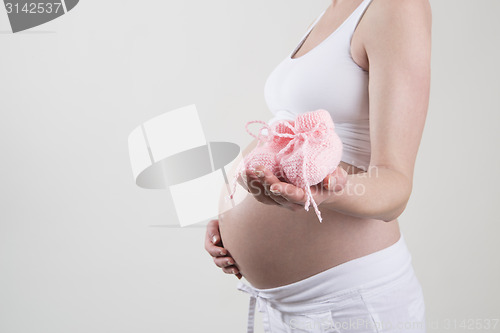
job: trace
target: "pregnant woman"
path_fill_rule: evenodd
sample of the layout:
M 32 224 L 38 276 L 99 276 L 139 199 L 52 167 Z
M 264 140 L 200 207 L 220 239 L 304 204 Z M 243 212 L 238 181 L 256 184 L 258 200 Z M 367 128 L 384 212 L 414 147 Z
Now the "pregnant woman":
M 257 167 L 255 173 L 248 170 L 237 180 L 249 193 L 241 203 L 229 210 L 221 192 L 219 220 L 211 220 L 207 228 L 205 247 L 224 272 L 243 277 L 248 283 L 239 282 L 238 289 L 249 294 L 250 300 L 248 332 L 252 332 L 256 306 L 261 313 L 265 332 L 425 332 L 425 309 L 422 289 L 413 269 L 410 254 L 400 231 L 398 218 L 405 209 L 412 190 L 414 166 L 426 118 L 430 91 L 431 11 L 429 0 L 332 0 L 331 4 L 318 16 L 296 48 L 272 72 L 265 83 L 265 98 L 273 116 L 267 123 L 271 125 L 286 120 L 293 120 L 297 115 L 320 109 L 328 110 L 334 122 L 335 130 L 343 144 L 342 160 L 335 172 L 311 188 L 323 218 L 320 224 L 314 210 L 304 211 L 305 190 L 281 181 L 266 168 Z M 258 143 L 255 139 L 242 153 L 245 157 Z

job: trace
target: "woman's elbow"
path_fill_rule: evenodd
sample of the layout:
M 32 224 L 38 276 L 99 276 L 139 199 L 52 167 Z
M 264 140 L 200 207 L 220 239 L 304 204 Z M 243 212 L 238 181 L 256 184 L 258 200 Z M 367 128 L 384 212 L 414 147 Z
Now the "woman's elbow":
M 389 210 L 381 219 L 385 222 L 392 222 L 396 220 L 405 210 L 409 201 L 411 194 L 412 188 L 412 184 L 408 181 L 406 188 L 405 186 L 405 191 L 401 191 L 403 192 L 400 194 L 399 200 L 395 200 L 396 204 L 396 206 Z
M 404 211 L 407 205 L 407 202 L 406 202 L 400 206 L 392 211 L 385 215 L 381 220 L 385 222 L 392 222 L 396 220 Z

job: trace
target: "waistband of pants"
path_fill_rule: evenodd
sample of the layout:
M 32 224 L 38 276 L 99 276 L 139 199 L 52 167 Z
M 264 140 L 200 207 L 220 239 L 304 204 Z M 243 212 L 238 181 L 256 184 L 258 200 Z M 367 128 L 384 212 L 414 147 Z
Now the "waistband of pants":
M 265 312 L 265 303 L 269 303 L 278 310 L 293 313 L 302 314 L 312 311 L 317 311 L 320 304 L 327 305 L 322 301 L 333 300 L 339 302 L 351 296 L 353 292 L 375 289 L 406 275 L 413 272 L 411 264 L 411 255 L 406 245 L 402 232 L 399 241 L 383 249 L 338 265 L 302 280 L 289 284 L 273 288 L 259 289 L 239 281 L 237 288 L 242 291 L 250 294 L 248 333 L 253 332 L 253 326 L 255 306 L 257 305 L 260 312 Z

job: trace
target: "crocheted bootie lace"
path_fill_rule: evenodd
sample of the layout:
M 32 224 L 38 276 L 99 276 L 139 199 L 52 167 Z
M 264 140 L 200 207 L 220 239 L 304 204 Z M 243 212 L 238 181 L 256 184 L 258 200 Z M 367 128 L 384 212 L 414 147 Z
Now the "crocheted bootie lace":
M 343 146 L 341 140 L 334 130 L 334 124 L 329 112 L 322 109 L 298 115 L 295 121 L 295 126 L 289 126 L 293 133 L 289 136 L 291 140 L 277 155 L 282 170 L 289 182 L 305 190 L 307 198 L 304 207 L 307 212 L 311 202 L 320 221 L 322 222 L 321 214 L 313 197 L 310 187 L 319 183 L 328 175 L 334 172 L 341 160 Z
M 294 121 L 283 120 L 274 123 L 270 126 L 265 122 L 256 120 L 248 122 L 245 127 L 249 134 L 259 139 L 258 145 L 239 163 L 233 179 L 233 188 L 229 198 L 233 198 L 236 188 L 238 177 L 244 169 L 254 170 L 256 165 L 262 165 L 273 172 L 278 178 L 282 178 L 287 182 L 305 190 L 307 198 L 304 207 L 307 212 L 311 203 L 320 222 L 322 222 L 321 214 L 313 197 L 310 187 L 319 183 L 328 175 L 334 172 L 341 160 L 343 146 L 341 140 L 334 130 L 334 124 L 329 112 L 322 109 L 298 115 Z M 249 131 L 247 126 L 252 123 L 260 123 L 264 125 L 257 136 Z M 268 129 L 268 135 L 261 134 L 264 128 Z
M 241 174 L 247 170 L 254 171 L 256 166 L 261 165 L 270 171 L 279 178 L 287 181 L 282 172 L 279 162 L 276 158 L 277 153 L 290 142 L 290 138 L 281 136 L 285 134 L 291 134 L 292 132 L 288 126 L 293 125 L 294 121 L 286 120 L 282 120 L 274 122 L 270 125 L 262 121 L 257 120 L 247 122 L 245 126 L 247 132 L 252 136 L 259 140 L 257 146 L 243 159 L 239 163 L 232 181 L 232 190 L 229 196 L 225 197 L 232 199 L 236 190 L 237 183 L 237 179 Z M 249 131 L 248 126 L 253 123 L 259 123 L 264 125 L 259 131 L 258 135 L 255 135 Z M 267 128 L 268 134 L 264 135 L 261 130 Z

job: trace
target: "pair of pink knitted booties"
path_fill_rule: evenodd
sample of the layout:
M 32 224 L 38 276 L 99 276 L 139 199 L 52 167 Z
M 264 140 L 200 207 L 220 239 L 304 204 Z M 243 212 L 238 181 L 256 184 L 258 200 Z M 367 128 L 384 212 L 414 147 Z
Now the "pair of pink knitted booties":
M 321 109 L 315 111 L 299 114 L 294 121 L 286 120 L 277 121 L 269 125 L 262 121 L 251 121 L 246 123 L 246 129 L 249 134 L 259 139 L 258 145 L 239 164 L 233 180 L 233 188 L 229 197 L 232 198 L 236 190 L 237 179 L 245 169 L 253 170 L 259 165 L 263 166 L 279 178 L 305 190 L 307 197 L 304 209 L 308 212 L 311 202 L 321 223 L 321 214 L 311 193 L 310 186 L 320 183 L 323 179 L 337 168 L 341 160 L 343 146 L 342 142 L 334 130 L 334 123 L 328 111 Z M 248 130 L 248 125 L 252 123 L 260 123 L 265 126 L 260 129 L 258 137 Z M 268 134 L 263 136 L 262 132 L 263 128 L 267 128 Z

